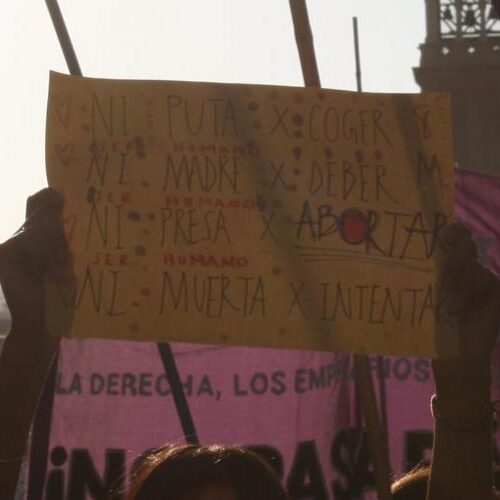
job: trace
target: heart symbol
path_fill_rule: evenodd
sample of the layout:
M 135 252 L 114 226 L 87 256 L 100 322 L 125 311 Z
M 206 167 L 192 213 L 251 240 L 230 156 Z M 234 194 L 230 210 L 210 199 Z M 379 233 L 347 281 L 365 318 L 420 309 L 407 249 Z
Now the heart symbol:
M 67 129 L 69 124 L 70 119 L 71 101 L 71 97 L 62 98 L 57 96 L 52 95 L 51 99 L 54 104 L 53 109 L 54 109 L 59 120 L 65 129 Z
M 302 154 L 302 148 L 298 146 L 295 146 L 292 150 L 292 152 L 296 161 L 298 161 L 300 158 Z
M 74 151 L 74 144 L 70 143 L 67 143 L 63 145 L 59 144 L 54 144 L 54 148 L 59 159 L 66 168 L 71 161 Z

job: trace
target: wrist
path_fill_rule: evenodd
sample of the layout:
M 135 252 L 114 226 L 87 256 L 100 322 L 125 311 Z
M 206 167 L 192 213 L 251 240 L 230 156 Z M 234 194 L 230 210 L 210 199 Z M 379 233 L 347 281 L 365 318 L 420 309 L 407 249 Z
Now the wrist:
M 462 363 L 458 366 L 448 366 L 443 363 L 433 363 L 433 370 L 437 395 L 442 404 L 456 405 L 461 403 L 465 406 L 487 404 L 489 404 L 492 384 L 491 368 L 489 363 L 476 363 L 472 366 Z
M 437 391 L 435 400 L 436 399 L 438 406 L 438 412 L 442 414 L 453 416 L 462 416 L 466 418 L 476 418 L 476 416 L 482 416 L 486 414 L 491 414 L 491 408 L 490 391 L 484 391 L 459 395 L 452 395 L 445 393 L 444 394 Z
M 10 332 L 20 336 L 26 333 L 39 332 L 44 330 L 44 323 L 43 314 L 32 314 L 28 313 L 24 315 L 12 315 L 11 320 L 11 325 Z
M 437 425 L 440 424 L 448 428 L 460 431 L 469 431 L 484 430 L 491 431 L 493 419 L 493 407 L 489 397 L 485 399 L 477 399 L 473 405 L 471 401 L 452 401 L 440 398 L 434 394 L 431 399 L 431 413 Z
M 467 378 L 463 377 L 458 377 L 448 383 L 444 383 L 436 381 L 435 387 L 437 396 L 443 403 L 448 403 L 453 404 L 462 401 L 465 405 L 476 404 L 480 404 L 484 402 L 488 404 L 490 401 L 492 382 L 489 369 L 487 372 L 477 373 L 472 377 Z
M 43 328 L 37 323 L 32 323 L 24 322 L 21 324 L 15 324 L 13 323 L 4 341 L 3 351 L 9 352 L 13 349 L 17 354 L 17 356 L 22 356 L 22 362 L 24 363 L 28 362 L 32 364 L 36 361 L 43 351 L 47 336 L 43 334 Z

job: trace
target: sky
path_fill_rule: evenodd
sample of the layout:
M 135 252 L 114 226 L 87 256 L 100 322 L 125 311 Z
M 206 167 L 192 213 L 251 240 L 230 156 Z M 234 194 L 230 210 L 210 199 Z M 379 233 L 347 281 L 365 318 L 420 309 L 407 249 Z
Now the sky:
M 288 0 L 69 0 L 59 0 L 84 75 L 91 77 L 240 83 L 301 86 L 303 82 L 294 36 Z M 3 154 L 0 163 L 0 241 L 4 241 L 22 224 L 26 197 L 46 186 L 45 165 L 45 119 L 49 70 L 68 72 L 44 0 L 15 1 L 1 0 L 0 5 L 0 59 L 3 63 L 1 86 L 0 146 Z M 356 90 L 352 27 L 352 16 L 358 16 L 364 90 L 372 92 L 419 92 L 411 68 L 418 66 L 420 54 L 418 48 L 425 38 L 424 0 L 309 0 L 308 4 L 322 86 L 327 88 Z

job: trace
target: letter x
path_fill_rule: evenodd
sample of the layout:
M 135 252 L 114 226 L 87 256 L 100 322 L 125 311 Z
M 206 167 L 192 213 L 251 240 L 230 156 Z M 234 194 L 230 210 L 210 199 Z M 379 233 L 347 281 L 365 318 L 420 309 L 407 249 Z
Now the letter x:
M 260 237 L 260 240 L 263 240 L 265 236 L 269 233 L 270 237 L 273 239 L 276 244 L 278 244 L 278 241 L 275 235 L 272 230 L 271 226 L 275 216 L 274 212 L 273 211 L 268 219 L 264 214 L 261 214 L 262 220 L 264 224 L 264 229 Z
M 274 177 L 270 185 L 270 189 L 273 189 L 277 182 L 280 181 L 283 186 L 288 191 L 288 187 L 282 175 L 282 172 L 285 166 L 285 164 L 283 161 L 278 167 L 273 163 L 275 162 L 271 162 L 270 164 L 273 169 L 275 173 Z
M 300 300 L 300 295 L 301 295 L 304 288 L 304 282 L 301 283 L 299 288 L 297 289 L 294 284 L 291 282 L 289 283 L 293 296 L 294 296 L 291 303 L 289 308 L 287 314 L 290 315 L 295 306 L 298 305 L 299 308 L 303 316 L 303 317 L 307 319 L 307 316 Z
M 281 127 L 286 135 L 289 136 L 289 134 L 288 130 L 284 121 L 285 116 L 288 114 L 289 108 L 285 108 L 281 113 L 275 105 L 273 105 L 274 110 L 277 116 L 277 120 L 275 126 L 270 130 L 270 134 L 272 134 L 279 128 L 277 127 Z

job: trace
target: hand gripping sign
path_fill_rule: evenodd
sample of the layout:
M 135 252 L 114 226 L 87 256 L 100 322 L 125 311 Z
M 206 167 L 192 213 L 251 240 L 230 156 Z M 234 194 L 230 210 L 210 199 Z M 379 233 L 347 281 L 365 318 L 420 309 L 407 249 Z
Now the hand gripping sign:
M 409 355 L 431 355 L 454 350 L 454 334 L 445 299 L 436 287 L 437 259 L 441 250 L 440 233 L 452 214 L 453 194 L 451 122 L 448 96 L 441 94 L 414 95 L 360 94 L 351 92 L 264 86 L 90 79 L 51 74 L 47 134 L 47 168 L 49 184 L 64 193 L 66 230 L 75 259 L 77 290 L 55 292 L 63 307 L 71 311 L 73 323 L 65 335 L 143 340 L 180 340 L 189 342 Z

